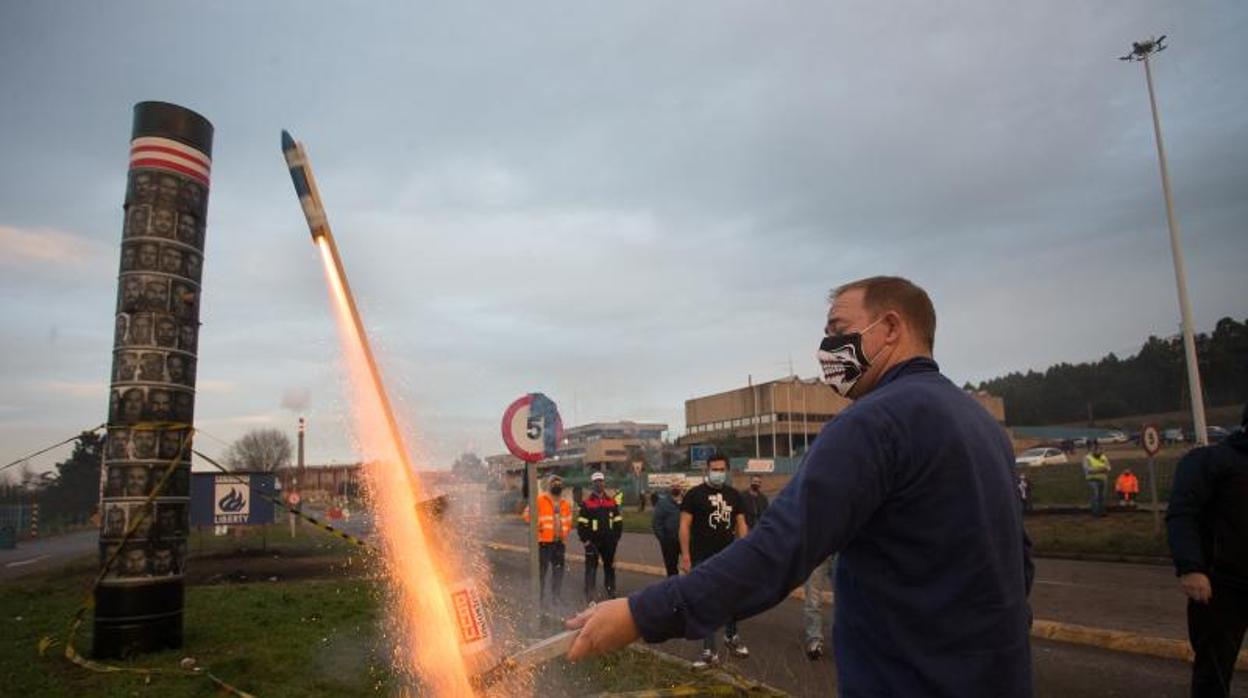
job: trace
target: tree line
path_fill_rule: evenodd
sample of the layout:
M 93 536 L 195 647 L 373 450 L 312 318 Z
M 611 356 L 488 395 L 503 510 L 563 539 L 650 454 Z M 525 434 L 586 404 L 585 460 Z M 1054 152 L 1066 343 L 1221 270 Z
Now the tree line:
M 1190 406 L 1182 337 L 1176 336 L 1161 338 L 1150 335 L 1137 354 L 1122 359 L 1111 353 L 1095 362 L 1057 364 L 1043 371 L 1015 372 L 974 385 L 968 383 L 966 388 L 986 391 L 1004 400 L 1007 423 L 1011 425 L 1039 425 L 1099 421 L 1129 416 L 1183 410 Z M 1195 338 L 1205 403 L 1209 406 L 1237 405 L 1248 401 L 1248 318 L 1241 322 L 1226 316 L 1218 321 L 1212 333 L 1199 333 Z

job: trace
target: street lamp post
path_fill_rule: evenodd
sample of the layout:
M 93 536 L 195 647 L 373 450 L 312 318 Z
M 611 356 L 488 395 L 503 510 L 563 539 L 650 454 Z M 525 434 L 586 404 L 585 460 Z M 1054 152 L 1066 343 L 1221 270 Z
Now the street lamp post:
M 1193 422 L 1196 440 L 1199 445 L 1207 445 L 1207 433 L 1202 391 L 1194 339 L 1191 306 L 1187 291 L 1185 265 L 1181 247 L 1179 225 L 1174 212 L 1171 187 L 1151 72 L 1150 57 L 1168 47 L 1163 42 L 1167 38 L 1163 34 L 1160 38 L 1134 42 L 1130 53 L 1119 58 L 1126 61 L 1142 62 L 1144 66 L 1154 128 L 1174 267 L 1179 300 Z

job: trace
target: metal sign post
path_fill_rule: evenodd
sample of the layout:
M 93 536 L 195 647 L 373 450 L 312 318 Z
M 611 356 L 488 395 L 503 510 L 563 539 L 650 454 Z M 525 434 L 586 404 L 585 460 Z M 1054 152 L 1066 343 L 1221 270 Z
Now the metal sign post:
M 542 393 L 530 393 L 514 401 L 504 412 L 501 428 L 504 441 L 511 453 L 525 462 L 525 481 L 528 493 L 527 504 L 529 515 L 529 557 L 530 591 L 534 609 L 540 609 L 541 588 L 540 575 L 540 553 L 538 541 L 537 472 L 537 463 L 555 454 L 562 430 L 562 424 L 555 403 Z
M 1156 477 L 1155 456 L 1160 449 L 1161 442 L 1160 433 L 1155 425 L 1146 425 L 1141 433 L 1141 444 L 1148 457 L 1147 465 L 1148 469 L 1153 513 L 1155 535 L 1159 535 L 1161 531 L 1160 511 L 1158 499 Z

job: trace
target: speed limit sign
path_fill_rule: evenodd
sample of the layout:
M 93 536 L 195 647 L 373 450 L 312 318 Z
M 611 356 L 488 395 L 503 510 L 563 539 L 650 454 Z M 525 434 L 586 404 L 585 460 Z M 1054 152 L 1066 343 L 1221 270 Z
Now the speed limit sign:
M 1141 444 L 1148 456 L 1155 456 L 1159 451 L 1161 447 L 1161 439 L 1159 431 L 1155 425 L 1146 425 L 1142 431 L 1141 436 Z
M 531 393 L 518 398 L 506 409 L 502 420 L 501 431 L 505 443 L 511 453 L 525 462 L 537 462 L 554 455 L 562 432 L 562 424 L 555 403 L 542 393 Z

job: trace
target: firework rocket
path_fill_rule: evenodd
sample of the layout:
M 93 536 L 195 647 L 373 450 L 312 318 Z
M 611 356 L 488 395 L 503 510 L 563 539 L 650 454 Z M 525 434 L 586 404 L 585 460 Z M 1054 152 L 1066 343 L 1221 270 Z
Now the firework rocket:
M 283 130 L 281 135 L 283 153 L 289 168 L 295 190 L 308 223 L 313 240 L 330 234 L 327 218 L 310 166 L 307 156 L 302 144 L 295 141 L 287 131 Z

